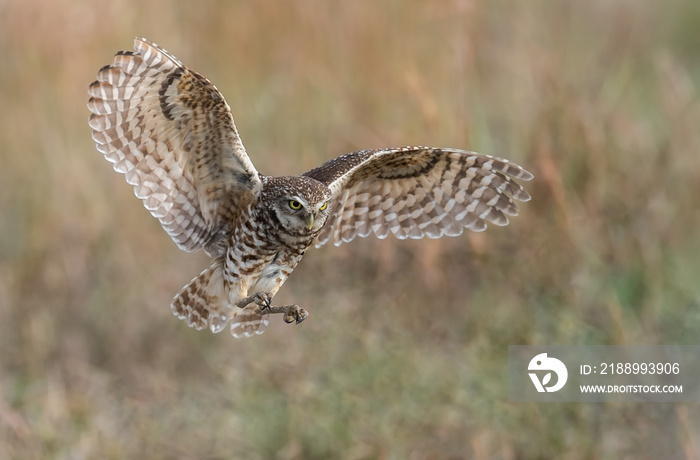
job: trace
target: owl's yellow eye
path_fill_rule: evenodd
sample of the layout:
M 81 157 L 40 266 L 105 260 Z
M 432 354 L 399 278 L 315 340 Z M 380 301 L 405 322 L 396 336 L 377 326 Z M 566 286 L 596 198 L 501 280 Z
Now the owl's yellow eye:
M 302 207 L 301 203 L 295 200 L 290 200 L 289 203 L 290 208 L 294 210 L 298 210 Z
M 328 202 L 324 202 L 322 206 L 319 208 L 322 212 L 323 211 L 328 207 Z

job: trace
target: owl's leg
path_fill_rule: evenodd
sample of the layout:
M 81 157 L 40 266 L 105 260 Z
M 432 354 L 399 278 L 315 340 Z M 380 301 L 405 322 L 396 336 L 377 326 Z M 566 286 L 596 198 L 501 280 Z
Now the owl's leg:
M 296 305 L 287 305 L 285 306 L 271 306 L 264 309 L 259 307 L 257 311 L 260 312 L 264 311 L 266 315 L 267 314 L 281 313 L 285 315 L 283 319 L 286 323 L 290 323 L 295 322 L 298 324 L 305 320 L 308 316 L 308 312 L 304 309 Z
M 261 307 L 264 310 L 270 308 L 273 295 L 269 293 L 265 292 L 257 292 L 250 296 L 244 298 L 237 302 L 236 301 L 236 306 L 240 308 L 246 308 L 249 304 L 254 303 Z
M 275 306 L 271 305 L 272 294 L 264 292 L 258 292 L 241 300 L 236 303 L 236 306 L 243 309 L 253 302 L 259 306 L 255 310 L 256 313 L 261 315 L 266 314 L 283 314 L 285 315 L 283 319 L 286 323 L 296 322 L 298 324 L 305 320 L 308 315 L 307 311 L 297 305 Z

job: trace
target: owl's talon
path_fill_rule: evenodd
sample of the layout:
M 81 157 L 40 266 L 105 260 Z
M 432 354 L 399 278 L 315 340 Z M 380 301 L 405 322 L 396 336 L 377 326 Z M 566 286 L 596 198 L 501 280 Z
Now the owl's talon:
M 271 309 L 271 302 L 272 296 L 268 293 L 258 292 L 254 295 L 255 299 L 254 302 L 260 307 L 256 311 L 260 313 L 264 312 Z
M 298 324 L 302 322 L 307 318 L 308 314 L 308 312 L 302 308 L 301 308 L 297 311 L 296 318 L 296 324 Z
M 298 324 L 305 320 L 308 316 L 308 312 L 302 308 L 296 305 L 292 305 L 287 307 L 288 309 L 283 319 L 288 324 L 295 322 Z

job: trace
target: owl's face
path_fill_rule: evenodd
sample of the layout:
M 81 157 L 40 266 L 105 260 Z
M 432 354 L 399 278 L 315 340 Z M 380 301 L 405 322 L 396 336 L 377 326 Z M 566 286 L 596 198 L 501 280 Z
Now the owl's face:
M 326 186 L 313 179 L 300 176 L 294 177 L 280 177 L 270 178 L 270 183 L 264 185 L 263 194 L 267 196 L 268 205 L 274 213 L 284 230 L 291 235 L 316 235 L 325 224 L 331 209 L 331 192 Z
M 284 228 L 290 231 L 290 233 L 313 234 L 318 232 L 322 228 L 326 221 L 328 216 L 330 204 L 328 200 L 322 201 L 311 201 L 301 193 L 300 195 L 289 195 L 281 197 L 276 204 L 276 212 Z

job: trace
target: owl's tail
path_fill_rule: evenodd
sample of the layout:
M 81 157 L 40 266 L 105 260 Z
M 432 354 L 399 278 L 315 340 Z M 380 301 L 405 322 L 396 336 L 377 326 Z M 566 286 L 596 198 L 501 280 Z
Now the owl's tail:
M 215 334 L 221 331 L 231 317 L 229 310 L 233 310 L 228 305 L 223 276 L 223 263 L 218 259 L 208 268 L 203 271 L 182 289 L 174 298 L 171 303 L 171 308 L 175 316 L 185 321 L 191 327 L 199 330 L 209 327 Z
M 231 332 L 234 337 L 247 337 L 263 333 L 269 323 L 268 316 L 255 313 L 255 305 L 241 309 L 231 304 L 224 282 L 222 260 L 216 260 L 211 266 L 203 271 L 182 289 L 174 298 L 171 303 L 171 308 L 175 316 L 185 321 L 189 326 L 199 330 L 208 328 L 215 333 L 221 332 L 229 321 L 231 321 Z

